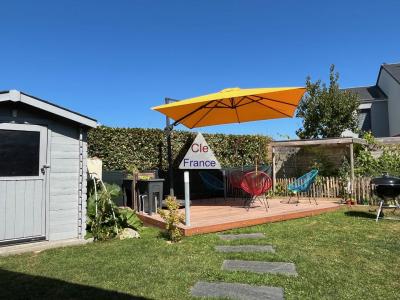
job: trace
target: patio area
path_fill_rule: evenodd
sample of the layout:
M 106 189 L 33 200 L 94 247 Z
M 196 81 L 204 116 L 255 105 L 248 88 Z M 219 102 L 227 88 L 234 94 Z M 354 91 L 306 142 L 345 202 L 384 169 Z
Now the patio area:
M 216 232 L 262 224 L 312 216 L 331 211 L 337 210 L 340 206 L 339 199 L 317 199 L 319 205 L 315 205 L 312 199 L 312 204 L 309 203 L 308 198 L 300 198 L 299 205 L 282 203 L 287 202 L 288 198 L 279 198 L 269 199 L 270 208 L 266 211 L 264 207 L 257 201 L 253 207 L 248 210 L 243 207 L 243 200 L 236 200 L 231 198 L 226 200 L 222 199 L 198 200 L 193 200 L 191 207 L 191 226 L 180 225 L 185 236 Z M 165 229 L 165 223 L 158 214 L 149 215 L 146 213 L 139 213 L 139 217 L 146 225 L 150 225 Z M 180 212 L 184 215 L 184 207 Z

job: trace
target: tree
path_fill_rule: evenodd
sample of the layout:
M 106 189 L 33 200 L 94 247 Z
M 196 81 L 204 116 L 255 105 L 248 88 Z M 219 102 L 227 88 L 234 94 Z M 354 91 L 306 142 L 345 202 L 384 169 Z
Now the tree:
M 334 64 L 330 66 L 329 87 L 320 80 L 313 83 L 309 75 L 306 80 L 306 87 L 307 91 L 298 107 L 296 117 L 303 118 L 303 127 L 297 130 L 296 133 L 301 139 L 314 138 L 321 138 L 338 137 L 346 130 L 350 130 L 354 132 L 358 132 L 358 120 L 356 111 L 359 105 L 359 99 L 358 95 L 349 91 L 340 90 L 338 82 L 339 78 L 339 74 L 335 70 Z

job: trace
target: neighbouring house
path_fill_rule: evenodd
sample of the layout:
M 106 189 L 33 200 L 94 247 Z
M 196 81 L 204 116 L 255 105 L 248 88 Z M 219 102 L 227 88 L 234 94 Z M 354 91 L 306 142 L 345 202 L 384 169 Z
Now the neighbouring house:
M 86 217 L 87 150 L 86 137 L 88 129 L 97 127 L 97 121 L 93 119 L 40 99 L 15 90 L 0 92 L 0 245 L 41 240 L 53 241 L 58 240 L 82 239 L 85 235 Z
M 365 131 L 370 131 L 377 137 L 400 136 L 400 120 L 399 116 L 400 112 L 400 63 L 395 64 L 382 64 L 379 71 L 377 80 L 375 85 L 350 88 L 346 89 L 347 90 L 357 93 L 360 97 L 361 102 L 358 110 L 359 120 L 359 128 Z

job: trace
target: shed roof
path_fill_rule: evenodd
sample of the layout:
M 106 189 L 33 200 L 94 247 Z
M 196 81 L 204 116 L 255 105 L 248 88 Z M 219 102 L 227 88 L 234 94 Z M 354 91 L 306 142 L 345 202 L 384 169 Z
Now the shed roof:
M 53 114 L 84 125 L 93 128 L 97 127 L 97 120 L 70 110 L 55 104 L 47 101 L 27 94 L 16 90 L 11 90 L 7 91 L 0 91 L 0 103 L 8 101 L 24 103 L 25 104 Z

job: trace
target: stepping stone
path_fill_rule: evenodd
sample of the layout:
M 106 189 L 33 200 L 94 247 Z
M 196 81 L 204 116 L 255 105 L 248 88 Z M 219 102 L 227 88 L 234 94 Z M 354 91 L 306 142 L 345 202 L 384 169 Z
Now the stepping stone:
M 215 249 L 218 252 L 268 252 L 275 253 L 275 249 L 270 245 L 239 245 L 235 246 L 216 246 Z
M 222 270 L 237 271 L 246 271 L 256 273 L 264 273 L 279 274 L 296 276 L 298 275 L 296 271 L 295 265 L 293 263 L 277 262 L 250 261 L 240 260 L 224 260 L 222 267 Z
M 250 233 L 246 234 L 219 234 L 218 236 L 223 240 L 229 240 L 246 239 L 252 239 L 263 238 L 265 237 L 264 233 Z
M 266 300 L 284 300 L 284 293 L 283 289 L 278 287 L 260 286 L 254 286 L 246 284 L 232 283 L 216 283 L 202 282 L 198 282 L 191 288 L 191 295 L 195 297 L 221 297 L 238 300 L 257 300 L 261 299 Z

